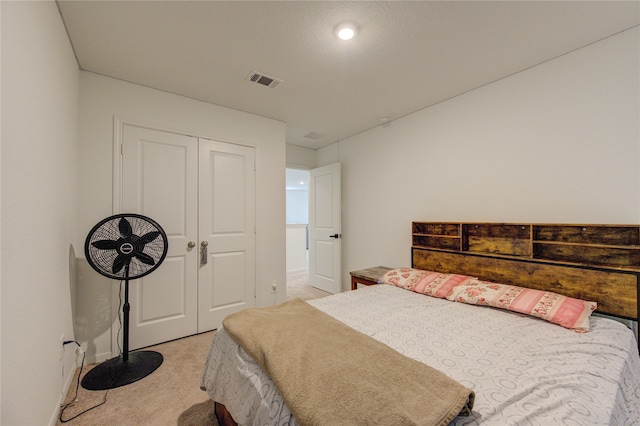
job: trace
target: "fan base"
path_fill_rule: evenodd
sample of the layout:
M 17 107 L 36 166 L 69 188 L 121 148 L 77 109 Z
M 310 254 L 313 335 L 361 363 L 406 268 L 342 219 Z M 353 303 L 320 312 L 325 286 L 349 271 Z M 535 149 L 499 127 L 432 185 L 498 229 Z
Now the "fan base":
M 103 390 L 115 388 L 130 384 L 143 378 L 155 371 L 163 363 L 163 355 L 154 351 L 136 351 L 128 353 L 128 361 L 123 361 L 121 356 L 110 359 L 95 367 L 84 376 L 81 382 L 82 387 L 89 390 Z

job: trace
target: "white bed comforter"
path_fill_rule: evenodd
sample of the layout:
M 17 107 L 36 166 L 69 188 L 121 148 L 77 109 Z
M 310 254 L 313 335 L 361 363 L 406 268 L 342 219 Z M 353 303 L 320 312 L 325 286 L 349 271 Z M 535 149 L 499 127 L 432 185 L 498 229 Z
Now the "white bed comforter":
M 476 398 L 472 417 L 457 417 L 454 425 L 640 425 L 640 362 L 634 334 L 622 324 L 603 318 L 592 318 L 591 332 L 582 334 L 527 316 L 485 307 L 467 305 L 429 297 L 387 285 L 377 285 L 310 301 L 311 305 L 408 356 L 428 364 L 475 391 Z M 242 425 L 293 425 L 297 424 L 274 384 L 253 360 L 221 329 L 215 334 L 203 371 L 201 385 L 212 399 L 225 405 L 236 421 Z

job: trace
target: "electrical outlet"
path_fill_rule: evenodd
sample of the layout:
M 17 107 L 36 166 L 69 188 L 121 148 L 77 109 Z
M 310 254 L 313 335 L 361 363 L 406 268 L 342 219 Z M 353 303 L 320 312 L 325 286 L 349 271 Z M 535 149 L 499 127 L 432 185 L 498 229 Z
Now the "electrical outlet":
M 271 293 L 276 293 L 277 291 L 277 282 L 272 282 L 271 285 Z
M 83 349 L 82 348 L 78 346 L 75 350 L 76 360 L 76 367 L 81 367 L 82 365 L 82 361 L 84 353 Z

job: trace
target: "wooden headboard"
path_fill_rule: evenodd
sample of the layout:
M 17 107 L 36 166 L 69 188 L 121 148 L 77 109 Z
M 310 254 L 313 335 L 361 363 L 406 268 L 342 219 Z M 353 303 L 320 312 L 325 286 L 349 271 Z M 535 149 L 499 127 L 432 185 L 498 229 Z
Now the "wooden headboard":
M 638 321 L 640 309 L 640 225 L 597 225 L 424 222 L 412 222 L 412 268 L 468 275 L 484 280 L 556 292 L 568 296 L 598 302 L 597 312 Z

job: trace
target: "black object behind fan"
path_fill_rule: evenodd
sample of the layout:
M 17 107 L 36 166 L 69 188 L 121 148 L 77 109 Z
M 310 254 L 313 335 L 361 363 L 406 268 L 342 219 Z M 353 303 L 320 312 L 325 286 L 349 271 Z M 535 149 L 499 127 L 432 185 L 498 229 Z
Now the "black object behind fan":
M 125 284 L 123 312 L 124 321 L 123 328 L 123 346 L 121 355 L 106 361 L 89 371 L 82 380 L 82 387 L 91 390 L 99 390 L 115 388 L 132 383 L 145 377 L 157 369 L 163 362 L 162 354 L 154 351 L 136 351 L 129 353 L 128 345 L 129 335 L 129 314 L 130 308 L 128 300 L 129 280 L 144 277 L 158 268 L 167 255 L 168 241 L 165 231 L 153 219 L 137 214 L 118 214 L 102 220 L 92 228 L 85 241 L 85 253 L 88 263 L 99 273 L 110 278 L 124 280 Z

